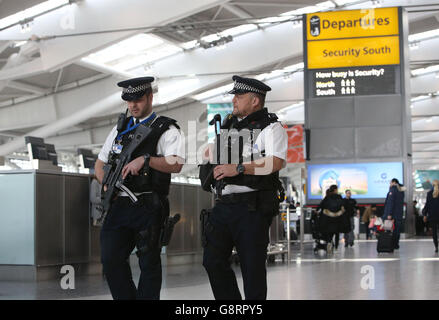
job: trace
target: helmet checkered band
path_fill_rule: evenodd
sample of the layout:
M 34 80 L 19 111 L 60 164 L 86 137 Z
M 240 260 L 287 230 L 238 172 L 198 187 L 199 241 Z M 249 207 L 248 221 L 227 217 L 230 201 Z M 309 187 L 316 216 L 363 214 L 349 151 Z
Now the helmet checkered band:
M 266 93 L 267 92 L 258 89 L 246 84 L 239 82 L 235 81 L 233 90 L 243 90 L 258 93 L 265 95 Z
M 150 84 L 148 83 L 134 87 L 130 86 L 127 88 L 123 88 L 123 93 L 129 93 L 129 94 L 133 93 L 137 93 L 145 90 L 149 88 L 150 88 Z

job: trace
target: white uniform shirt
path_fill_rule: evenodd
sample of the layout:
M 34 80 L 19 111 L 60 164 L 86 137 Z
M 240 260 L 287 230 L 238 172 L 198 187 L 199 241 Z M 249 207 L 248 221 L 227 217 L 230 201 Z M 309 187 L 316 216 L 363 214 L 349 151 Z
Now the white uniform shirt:
M 264 128 L 258 136 L 253 147 L 254 150 L 258 150 L 260 151 L 265 150 L 265 157 L 270 157 L 275 156 L 286 161 L 287 157 L 288 141 L 288 137 L 286 132 L 280 122 L 275 122 Z M 226 185 L 222 191 L 223 195 L 234 193 L 239 193 L 255 191 L 255 189 L 250 188 L 246 186 L 232 185 Z
M 159 139 L 156 151 L 157 155 L 165 157 L 175 155 L 185 160 L 185 143 L 184 138 L 179 129 L 172 125 L 163 133 Z M 108 161 L 108 157 L 113 145 L 114 141 L 117 136 L 117 127 L 115 125 L 107 137 L 105 142 L 97 158 L 105 163 L 109 162 Z M 139 119 L 139 123 L 149 117 L 152 113 L 142 119 Z M 126 192 L 120 192 L 119 195 L 122 196 L 127 196 Z

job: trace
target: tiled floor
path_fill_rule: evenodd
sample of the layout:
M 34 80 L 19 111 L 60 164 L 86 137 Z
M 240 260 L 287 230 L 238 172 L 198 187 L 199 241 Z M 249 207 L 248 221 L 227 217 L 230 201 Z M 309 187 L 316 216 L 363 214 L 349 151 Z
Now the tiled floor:
M 376 241 L 358 241 L 353 248 L 344 248 L 341 243 L 339 250 L 329 256 L 321 256 L 313 254 L 311 244 L 307 244 L 302 254 L 294 248 L 290 264 L 279 260 L 268 266 L 268 299 L 378 299 L 439 299 L 439 256 L 435 254 L 432 239 L 401 239 L 401 249 L 391 254 L 376 254 Z M 60 280 L 33 282 L 0 282 L 0 299 L 111 299 L 107 285 L 102 276 L 89 276 L 75 278 L 75 290 L 61 290 Z M 161 299 L 204 300 L 213 298 L 206 273 L 200 263 L 185 265 L 163 267 L 163 284 L 161 294 Z M 242 293 L 242 280 L 240 275 L 239 266 L 234 267 Z M 136 283 L 139 275 L 138 268 L 134 268 L 133 273 Z

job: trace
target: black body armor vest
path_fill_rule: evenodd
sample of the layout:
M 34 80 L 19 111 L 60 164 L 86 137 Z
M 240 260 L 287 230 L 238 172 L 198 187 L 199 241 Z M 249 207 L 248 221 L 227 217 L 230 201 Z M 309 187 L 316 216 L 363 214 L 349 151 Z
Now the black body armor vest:
M 125 185 L 133 192 L 141 193 L 142 192 L 154 191 L 162 196 L 166 196 L 169 194 L 169 190 L 171 178 L 171 174 L 161 172 L 152 168 L 148 168 L 147 170 L 143 169 L 140 171 L 138 176 L 133 176 L 129 175 L 125 180 Z M 133 153 L 131 157 L 131 160 L 148 153 L 151 156 L 156 157 L 158 156 L 156 152 L 158 142 L 163 133 L 168 130 L 170 125 L 173 125 L 179 129 L 179 127 L 176 123 L 176 120 L 163 116 L 159 116 L 150 126 L 152 131 L 148 137 Z M 134 135 L 135 130 L 134 130 L 123 135 L 121 143 L 123 147 L 129 144 Z M 126 119 L 124 127 L 126 129 L 131 117 Z M 119 155 L 115 155 L 116 158 Z
M 229 115 L 223 122 L 221 129 L 229 129 L 229 135 L 222 137 L 223 144 L 227 149 L 225 153 L 228 158 L 227 163 L 231 163 L 231 154 L 234 150 L 238 150 L 239 163 L 256 160 L 258 158 L 265 157 L 265 150 L 261 150 L 259 155 L 253 152 L 253 147 L 258 135 L 265 128 L 272 123 L 277 122 L 278 118 L 274 113 L 268 113 L 267 108 L 262 109 L 251 114 L 241 121 L 238 122 L 237 117 Z M 281 183 L 279 180 L 279 172 L 274 172 L 268 175 L 246 175 L 242 174 L 237 176 L 224 178 L 226 185 L 240 185 L 259 190 L 277 190 Z M 242 135 L 236 134 L 244 129 L 250 130 L 248 135 Z M 236 129 L 234 134 L 233 129 Z M 222 161 L 220 163 L 226 163 Z

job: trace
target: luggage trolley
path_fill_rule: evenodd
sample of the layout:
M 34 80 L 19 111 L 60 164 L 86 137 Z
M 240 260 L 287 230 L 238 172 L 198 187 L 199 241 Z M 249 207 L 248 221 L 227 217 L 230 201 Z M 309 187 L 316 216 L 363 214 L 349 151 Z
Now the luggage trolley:
M 279 203 L 279 215 L 274 217 L 269 231 L 269 243 L 267 249 L 267 262 L 273 263 L 276 259 L 276 255 L 280 255 L 283 261 L 285 261 L 285 257 L 287 253 L 286 236 L 284 230 L 284 221 L 287 215 L 287 203 Z
M 288 203 L 280 203 L 279 206 L 280 206 L 279 215 L 277 215 L 273 218 L 272 223 L 269 230 L 269 243 L 267 247 L 267 262 L 272 263 L 276 261 L 276 256 L 280 256 L 283 262 L 288 254 L 288 241 L 290 240 L 286 231 L 286 223 L 289 216 L 290 212 Z M 232 252 L 231 261 L 237 265 L 239 264 L 239 258 L 237 254 L 235 247 Z
M 311 218 L 310 223 L 311 221 L 311 230 L 312 236 L 314 240 L 313 249 L 314 253 L 318 253 L 320 251 L 324 251 L 326 254 L 328 250 L 328 244 L 325 239 L 324 241 L 321 231 L 320 233 L 320 217 L 318 212 L 314 209 L 312 209 Z

